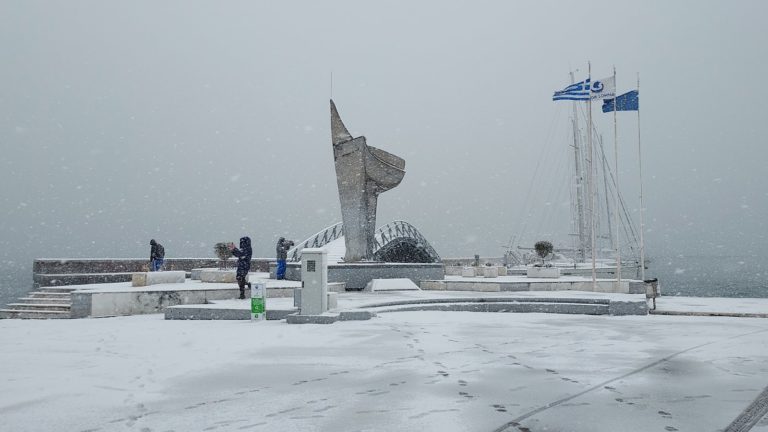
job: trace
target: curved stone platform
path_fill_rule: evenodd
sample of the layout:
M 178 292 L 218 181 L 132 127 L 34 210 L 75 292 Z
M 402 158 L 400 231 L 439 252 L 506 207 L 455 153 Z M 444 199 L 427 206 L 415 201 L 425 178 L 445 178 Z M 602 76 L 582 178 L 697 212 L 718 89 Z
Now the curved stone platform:
M 290 298 L 274 298 L 267 301 L 267 319 L 285 319 L 290 323 L 309 323 L 324 324 L 349 320 L 366 320 L 382 313 L 416 311 L 453 311 L 515 313 L 541 313 L 597 315 L 648 315 L 648 307 L 644 295 L 608 294 L 581 292 L 537 292 L 487 295 L 483 293 L 405 291 L 401 292 L 373 293 L 346 292 L 338 294 L 338 307 L 321 315 L 311 316 L 299 316 Z M 247 301 L 226 300 L 209 302 L 212 304 L 169 307 L 165 312 L 166 319 L 250 319 L 249 305 Z

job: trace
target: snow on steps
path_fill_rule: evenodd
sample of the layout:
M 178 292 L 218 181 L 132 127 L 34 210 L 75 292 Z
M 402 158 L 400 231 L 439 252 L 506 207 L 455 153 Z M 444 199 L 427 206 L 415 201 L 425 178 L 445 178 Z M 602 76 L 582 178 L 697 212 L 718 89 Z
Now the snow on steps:
M 8 304 L 5 309 L 0 309 L 0 318 L 35 319 L 47 319 L 70 318 L 71 302 L 71 297 L 70 292 L 75 289 L 64 287 L 44 287 L 37 291 L 28 293 L 25 297 L 19 298 L 17 302 Z

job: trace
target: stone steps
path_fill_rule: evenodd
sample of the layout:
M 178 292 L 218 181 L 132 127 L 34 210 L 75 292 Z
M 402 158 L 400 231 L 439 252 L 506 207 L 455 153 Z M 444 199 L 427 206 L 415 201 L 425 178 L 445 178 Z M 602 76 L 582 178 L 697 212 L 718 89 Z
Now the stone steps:
M 0 309 L 0 318 L 13 319 L 67 319 L 71 317 L 69 311 L 32 310 L 9 309 Z
M 21 302 L 29 304 L 65 304 L 69 305 L 71 302 L 70 296 L 66 296 L 46 297 L 41 296 L 39 297 L 24 297 L 17 299 Z
M 29 292 L 25 298 L 40 299 L 61 299 L 68 300 L 72 297 L 70 293 L 65 293 L 43 292 Z
M 17 302 L 7 304 L 5 308 L 0 310 L 0 318 L 34 319 L 71 318 L 71 292 L 75 289 L 63 287 L 44 287 L 38 291 L 30 292 L 24 297 L 19 298 Z
M 65 286 L 59 286 L 55 287 L 51 286 L 53 287 L 40 287 L 36 293 L 64 293 L 68 294 L 77 289 Z
M 69 303 L 64 304 L 58 303 L 10 303 L 5 306 L 9 309 L 17 310 L 34 311 L 44 310 L 51 311 L 62 311 L 69 312 L 70 307 Z

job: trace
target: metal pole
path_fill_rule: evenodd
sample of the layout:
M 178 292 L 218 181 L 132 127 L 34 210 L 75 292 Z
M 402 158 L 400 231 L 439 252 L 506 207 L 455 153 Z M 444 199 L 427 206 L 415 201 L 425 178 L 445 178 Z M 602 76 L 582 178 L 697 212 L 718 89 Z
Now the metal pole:
M 617 285 L 620 285 L 621 277 L 621 261 L 619 231 L 619 180 L 618 157 L 618 146 L 617 123 L 617 95 L 614 91 L 614 103 L 613 107 L 614 127 L 614 136 L 615 176 L 616 184 L 615 191 L 616 195 L 615 214 L 615 226 L 616 232 L 615 239 L 617 274 Z M 616 83 L 616 70 L 614 65 L 613 73 L 614 81 L 614 86 Z
M 640 81 L 638 72 L 637 77 L 638 105 L 637 113 L 638 133 L 638 156 L 639 166 L 640 188 L 640 261 L 641 279 L 645 280 L 644 270 L 645 266 L 644 251 L 644 205 L 643 190 L 642 167 L 641 141 L 640 128 L 639 90 Z
M 577 116 L 577 104 L 580 102 L 573 101 L 573 115 L 572 124 L 573 130 L 576 189 L 577 220 L 578 228 L 578 259 L 581 263 L 586 261 L 586 249 L 584 217 L 584 198 L 583 171 L 581 165 L 581 150 L 579 143 Z M 571 84 L 575 83 L 573 72 L 570 72 Z
M 591 100 L 591 88 L 592 84 L 591 79 L 591 62 L 588 62 L 588 79 L 589 83 L 588 92 L 589 97 L 587 101 L 588 121 L 588 133 L 587 137 L 588 141 L 588 146 L 590 173 L 591 195 L 591 212 L 590 216 L 591 230 L 592 278 L 593 290 L 597 291 L 596 280 L 596 259 L 595 248 L 596 244 L 595 231 L 595 209 L 596 205 L 595 198 L 595 189 L 594 185 L 595 180 L 594 171 L 594 152 L 592 138 L 592 123 Z

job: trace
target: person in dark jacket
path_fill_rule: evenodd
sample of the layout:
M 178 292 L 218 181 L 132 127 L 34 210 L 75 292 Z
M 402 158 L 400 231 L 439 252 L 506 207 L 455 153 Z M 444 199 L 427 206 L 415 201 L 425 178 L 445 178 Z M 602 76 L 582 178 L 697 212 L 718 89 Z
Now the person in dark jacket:
M 235 248 L 233 243 L 229 243 L 231 253 L 238 258 L 237 265 L 236 279 L 240 290 L 240 299 L 245 299 L 245 287 L 251 288 L 251 283 L 247 281 L 247 276 L 250 269 L 252 253 L 251 241 L 249 237 L 246 236 L 241 238 L 239 243 L 240 249 Z
M 285 277 L 287 254 L 288 250 L 294 245 L 294 241 L 287 240 L 286 241 L 284 237 L 280 237 L 277 243 L 276 248 L 276 257 L 277 261 L 276 272 L 276 279 L 283 280 Z
M 151 248 L 150 261 L 150 271 L 160 271 L 162 267 L 164 260 L 164 249 L 162 245 L 158 243 L 152 238 L 150 241 Z

